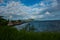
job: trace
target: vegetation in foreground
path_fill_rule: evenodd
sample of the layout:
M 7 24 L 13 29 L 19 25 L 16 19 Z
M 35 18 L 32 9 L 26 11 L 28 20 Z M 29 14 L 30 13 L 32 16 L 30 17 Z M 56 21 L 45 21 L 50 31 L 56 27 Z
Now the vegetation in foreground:
M 3 19 L 0 17 L 0 40 L 60 40 L 60 33 L 58 32 L 35 32 L 31 30 L 32 31 L 28 32 L 27 31 L 23 29 L 19 31 L 16 31 L 18 30 L 10 26 L 5 25 L 7 24 L 7 21 Z

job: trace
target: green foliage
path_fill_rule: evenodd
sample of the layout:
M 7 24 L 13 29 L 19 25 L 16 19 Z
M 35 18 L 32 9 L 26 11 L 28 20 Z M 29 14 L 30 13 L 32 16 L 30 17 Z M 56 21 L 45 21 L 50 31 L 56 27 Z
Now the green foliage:
M 0 18 L 0 26 L 4 26 L 7 25 L 7 20 L 3 19 L 1 15 Z
M 5 27 L 0 27 L 0 40 L 60 40 L 60 33 L 58 32 L 28 32 L 24 30 L 17 31 L 15 28 L 7 26 L 3 26 Z
M 12 28 L 8 26 L 4 26 L 0 27 L 0 40 L 17 40 L 17 38 L 15 38 L 19 35 L 17 35 L 18 31 L 14 28 Z
M 41 33 L 29 32 L 21 31 L 19 32 L 14 29 L 10 29 L 10 27 L 8 31 L 8 29 L 2 30 L 0 32 L 1 32 L 0 35 L 0 40 L 60 40 L 60 33 Z

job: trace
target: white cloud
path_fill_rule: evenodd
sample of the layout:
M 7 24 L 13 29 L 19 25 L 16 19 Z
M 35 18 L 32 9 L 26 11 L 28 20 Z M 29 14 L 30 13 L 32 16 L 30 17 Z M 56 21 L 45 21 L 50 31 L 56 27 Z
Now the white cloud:
M 40 13 L 47 9 L 49 8 L 42 2 L 37 4 L 36 4 L 32 6 L 26 6 L 20 2 L 19 2 L 11 1 L 13 2 L 9 2 L 6 6 L 0 6 L 0 13 L 1 15 L 3 11 L 3 14 L 6 14 L 3 16 L 12 14 L 15 15 L 22 16 L 22 19 L 29 19 L 30 18 L 34 19 L 39 18 L 44 18 L 44 14 L 42 14 L 41 16 Z M 50 15 L 50 13 L 48 12 L 44 13 L 48 15 Z M 44 7 L 40 7 L 40 5 L 42 6 Z M 54 0 L 54 2 L 55 2 L 55 1 Z M 54 3 L 53 2 L 53 4 L 54 4 Z
M 37 18 L 44 18 L 44 15 L 38 15 Z
M 20 15 L 25 16 L 29 16 L 27 17 L 33 16 L 33 17 L 30 18 L 34 18 L 34 14 L 35 15 L 37 15 L 41 13 L 39 12 L 44 10 L 38 8 L 34 8 L 26 6 L 19 2 L 15 2 L 13 1 L 9 3 L 8 2 L 7 6 L 0 6 L 1 10 L 0 8 L 1 12 L 0 13 L 4 11 L 4 14 L 9 15 L 11 14 L 18 15 L 22 16 Z
M 45 14 L 48 15 L 52 14 L 51 13 L 47 11 Z
M 4 0 L 0 0 L 0 3 L 4 2 L 2 1 Z
M 9 16 L 10 20 L 12 17 L 13 16 Z
M 40 18 L 38 19 L 44 18 L 44 15 L 34 15 L 36 16 L 31 16 L 32 19 L 36 18 L 34 19 Z
M 41 1 L 40 6 L 47 6 L 42 2 Z
M 53 4 L 52 2 L 52 7 L 54 7 L 58 5 L 57 0 L 54 0 Z

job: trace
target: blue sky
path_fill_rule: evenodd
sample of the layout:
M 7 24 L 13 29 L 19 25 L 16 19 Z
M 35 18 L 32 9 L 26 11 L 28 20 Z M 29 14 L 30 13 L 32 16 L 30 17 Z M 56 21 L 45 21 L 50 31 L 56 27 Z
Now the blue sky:
M 22 3 L 28 6 L 33 5 L 42 1 L 43 0 L 21 0 Z
M 27 6 L 29 6 L 33 5 L 37 3 L 39 3 L 44 0 L 2 0 L 6 3 L 11 1 L 15 1 L 18 2 L 18 1 Z
M 60 1 L 58 0 L 8 0 L 10 1 L 6 0 L 0 0 L 0 15 L 4 16 L 5 17 L 3 18 L 16 20 L 21 19 L 29 19 L 42 20 L 60 20 Z

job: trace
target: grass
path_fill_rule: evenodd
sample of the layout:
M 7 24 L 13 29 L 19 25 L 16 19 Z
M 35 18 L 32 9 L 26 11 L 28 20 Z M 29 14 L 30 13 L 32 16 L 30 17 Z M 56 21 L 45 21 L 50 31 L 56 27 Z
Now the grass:
M 7 26 L 3 26 L 5 27 L 0 27 L 0 40 L 60 40 L 60 32 L 32 32 L 34 31 L 28 32 L 24 30 L 17 31 L 17 29 Z

